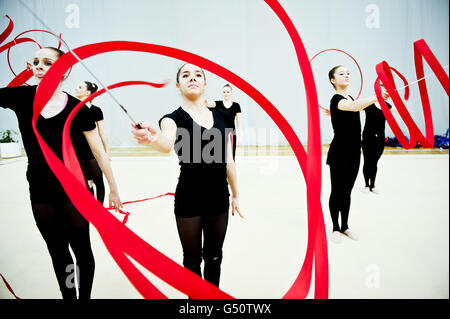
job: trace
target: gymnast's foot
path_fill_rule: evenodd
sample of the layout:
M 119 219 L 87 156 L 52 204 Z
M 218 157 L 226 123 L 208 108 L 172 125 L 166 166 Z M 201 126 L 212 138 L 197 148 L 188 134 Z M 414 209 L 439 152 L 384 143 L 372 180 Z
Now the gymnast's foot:
M 373 187 L 370 189 L 371 192 L 376 194 L 380 194 L 379 190 L 377 188 Z
M 330 240 L 335 243 L 340 243 L 342 239 L 341 238 L 342 236 L 340 232 L 338 231 L 333 231 L 331 235 L 330 236 Z
M 358 236 L 352 231 L 349 229 L 348 229 L 343 232 L 347 237 L 348 237 L 353 240 L 358 240 Z
M 365 194 L 369 194 L 371 190 L 369 186 L 368 188 L 367 185 L 363 190 L 363 191 Z

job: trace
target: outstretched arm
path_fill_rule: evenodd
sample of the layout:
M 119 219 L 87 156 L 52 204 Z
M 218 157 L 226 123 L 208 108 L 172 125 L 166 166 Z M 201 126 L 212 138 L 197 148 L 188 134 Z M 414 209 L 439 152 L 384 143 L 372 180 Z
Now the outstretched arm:
M 357 99 L 359 100 L 352 101 L 345 99 L 340 100 L 338 104 L 338 109 L 342 110 L 343 111 L 348 111 L 357 112 L 363 110 L 377 101 L 377 99 L 376 95 L 367 98 Z M 382 91 L 383 99 L 386 100 L 390 97 L 387 91 L 383 88 L 382 87 Z
M 115 206 L 116 211 L 122 207 L 122 203 L 120 199 L 118 188 L 115 180 L 110 162 L 108 157 L 103 147 L 97 128 L 90 131 L 85 131 L 84 134 L 93 154 L 106 178 L 109 186 L 110 191 L 109 198 L 109 206 Z
M 152 125 L 145 122 L 139 124 L 143 129 L 139 129 L 132 123 L 133 128 L 132 132 L 135 138 L 139 144 L 144 145 L 151 145 L 158 151 L 164 153 L 169 153 L 173 148 L 175 143 L 177 127 L 175 121 L 167 117 L 162 119 L 161 124 L 161 131 Z

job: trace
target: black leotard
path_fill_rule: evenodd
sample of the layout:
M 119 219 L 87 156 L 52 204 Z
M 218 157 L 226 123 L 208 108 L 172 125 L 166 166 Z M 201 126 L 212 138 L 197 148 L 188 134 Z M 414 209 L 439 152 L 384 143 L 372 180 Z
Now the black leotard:
M 24 146 L 28 159 L 27 178 L 30 188 L 30 195 L 31 199 L 45 200 L 46 198 L 68 200 L 62 187 L 51 170 L 46 162 L 33 131 L 31 123 L 33 111 L 32 106 L 37 86 L 19 86 L 21 87 L 0 88 L 0 107 L 12 109 L 16 114 Z M 68 97 L 66 106 L 61 112 L 54 116 L 46 119 L 41 114 L 37 121 L 36 126 L 43 139 L 56 155 L 62 160 L 62 133 L 65 122 L 72 109 L 79 103 L 79 100 L 66 93 Z M 86 106 L 83 106 L 74 118 L 71 127 L 71 139 L 78 158 L 83 158 L 88 157 L 91 151 L 87 142 L 83 134 L 84 131 L 89 131 L 95 128 L 95 122 L 91 119 Z
M 229 122 L 229 127 L 233 128 L 233 158 L 235 158 L 236 149 L 237 141 L 237 137 L 235 123 L 236 113 L 241 113 L 241 109 L 240 105 L 236 102 L 233 102 L 231 106 L 229 108 L 225 107 L 223 101 L 215 101 L 216 105 L 216 108 L 227 112 L 229 116 L 230 124 Z
M 340 100 L 345 99 L 343 95 L 335 94 L 332 98 L 330 104 L 330 109 L 332 124 L 334 131 L 334 137 L 330 146 L 327 158 L 327 163 L 330 167 L 331 187 L 331 192 L 329 200 L 329 207 L 333 225 L 333 231 L 340 231 L 344 232 L 348 227 L 348 221 L 351 199 L 351 193 L 359 170 L 361 146 L 361 128 L 359 112 L 343 111 L 338 109 L 338 104 Z M 340 227 L 338 222 L 340 212 L 342 225 Z
M 180 160 L 180 173 L 175 195 L 175 215 L 181 217 L 205 216 L 221 214 L 228 211 L 229 205 L 229 194 L 227 178 L 226 157 L 228 134 L 231 130 L 229 127 L 230 120 L 227 114 L 219 109 L 210 109 L 213 115 L 214 123 L 212 129 L 207 129 L 197 124 L 187 112 L 180 107 L 173 112 L 162 117 L 159 122 L 165 117 L 170 118 L 177 124 L 177 136 L 175 144 L 175 150 Z M 216 157 L 212 162 L 208 163 L 204 156 L 200 156 L 206 152 Z M 189 145 L 184 138 L 182 130 L 189 134 Z M 211 135 L 213 131 L 220 134 L 216 139 L 213 135 L 207 136 L 209 132 Z M 218 143 L 216 148 L 211 149 L 213 140 Z M 204 135 L 204 139 L 200 138 Z

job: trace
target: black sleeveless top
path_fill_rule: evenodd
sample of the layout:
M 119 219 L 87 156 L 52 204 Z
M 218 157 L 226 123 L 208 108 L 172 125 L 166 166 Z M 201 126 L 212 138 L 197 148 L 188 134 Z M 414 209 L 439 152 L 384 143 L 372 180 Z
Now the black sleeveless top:
M 230 119 L 228 114 L 219 109 L 210 109 L 214 120 L 213 126 L 208 129 L 196 123 L 186 111 L 180 107 L 173 112 L 165 115 L 160 119 L 159 124 L 166 117 L 171 119 L 177 124 L 177 134 L 174 149 L 179 159 L 180 173 L 175 194 L 175 215 L 181 217 L 206 216 L 216 215 L 228 212 L 229 206 L 229 195 L 226 163 L 228 135 L 233 130 L 229 127 Z
M 338 109 L 338 103 L 346 97 L 336 93 L 332 98 L 330 104 L 330 109 L 332 125 L 334 132 L 334 136 L 329 149 L 327 157 L 327 164 L 329 165 L 341 163 L 344 161 L 350 161 L 360 157 L 361 141 L 361 131 L 360 112 L 344 111 Z
M 40 201 L 57 200 L 67 201 L 68 199 L 61 185 L 49 167 L 44 157 L 32 128 L 33 102 L 37 86 L 22 86 L 14 87 L 0 88 L 0 107 L 11 109 L 16 114 L 24 146 L 28 159 L 28 164 L 26 176 L 30 187 L 30 195 L 31 199 Z M 68 99 L 65 107 L 61 112 L 54 116 L 49 118 L 44 118 L 41 114 L 38 118 L 36 124 L 37 129 L 43 139 L 61 161 L 62 159 L 62 135 L 64 125 L 70 113 L 80 101 L 67 93 Z M 83 106 L 78 112 L 74 118 L 71 126 L 70 135 L 76 154 L 79 159 L 88 157 L 87 151 L 92 154 L 89 147 L 83 132 L 95 129 L 95 123 L 90 116 L 87 107 Z

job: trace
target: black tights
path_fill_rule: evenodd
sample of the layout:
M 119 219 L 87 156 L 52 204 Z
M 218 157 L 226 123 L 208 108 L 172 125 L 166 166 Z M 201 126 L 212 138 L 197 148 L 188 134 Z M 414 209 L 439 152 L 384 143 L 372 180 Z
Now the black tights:
M 90 299 L 95 267 L 95 263 L 90 243 L 89 228 L 89 223 L 84 219 L 70 202 L 61 202 L 43 203 L 32 201 L 32 209 L 36 224 L 47 245 L 52 261 L 54 269 L 63 299 L 76 299 L 76 290 L 74 278 L 74 269 L 77 269 L 77 274 L 79 289 L 79 299 Z M 76 261 L 75 263 L 69 251 L 69 244 L 75 256 Z
M 363 173 L 365 181 L 365 186 L 371 189 L 375 188 L 375 182 L 377 171 L 377 164 L 384 150 L 384 136 L 380 136 L 378 137 L 363 137 L 362 146 L 364 160 L 363 169 Z
M 331 187 L 331 192 L 329 200 L 329 206 L 331 217 L 333 224 L 333 231 L 339 231 L 343 232 L 348 229 L 348 220 L 351 201 L 351 193 L 358 173 L 360 161 L 359 157 L 352 160 L 350 159 L 344 163 L 337 165 L 330 165 Z M 339 212 L 341 215 L 341 228 L 339 225 Z
M 96 159 L 91 159 L 89 160 L 84 160 L 80 161 L 80 164 L 84 173 L 86 181 L 92 180 L 96 187 L 96 199 L 103 204 L 105 195 L 105 188 L 102 171 L 97 162 Z M 93 188 L 89 188 L 92 194 L 95 194 Z
M 202 275 L 200 266 L 203 256 L 204 264 L 204 279 L 218 287 L 220 279 L 222 256 L 222 249 L 226 233 L 228 222 L 228 213 L 213 216 L 176 217 L 177 227 L 183 250 L 183 265 L 187 268 L 201 277 Z M 202 248 L 202 231 L 204 239 Z

